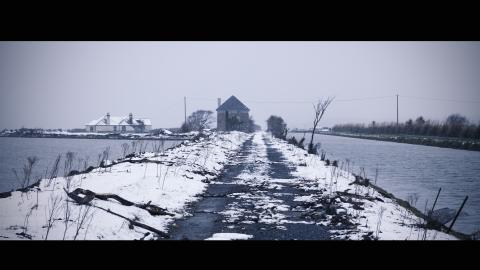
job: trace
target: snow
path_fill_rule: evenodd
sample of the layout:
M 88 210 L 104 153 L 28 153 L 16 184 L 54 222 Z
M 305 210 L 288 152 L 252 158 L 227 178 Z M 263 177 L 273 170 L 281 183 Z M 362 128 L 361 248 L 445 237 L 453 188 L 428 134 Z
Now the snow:
M 270 162 L 267 156 L 267 147 L 263 139 L 265 133 L 261 132 L 256 132 L 252 139 L 252 149 L 246 157 L 244 162 L 252 165 L 244 169 L 233 181 L 236 184 L 249 185 L 250 189 L 248 193 L 235 193 L 227 195 L 230 197 L 241 198 L 243 203 L 249 205 L 254 205 L 253 209 L 248 210 L 244 209 L 244 205 L 239 205 L 235 202 L 228 205 L 226 210 L 220 212 L 224 217 L 224 221 L 229 222 L 236 222 L 242 219 L 239 223 L 249 224 L 254 222 L 248 219 L 255 218 L 258 214 L 258 220 L 255 220 L 256 223 L 271 224 L 281 224 L 286 216 L 282 212 L 289 210 L 289 206 L 283 203 L 283 200 L 275 198 L 273 194 L 265 190 L 260 190 L 256 187 L 262 187 L 272 189 L 277 189 L 282 187 L 279 183 L 284 183 L 290 181 L 290 179 L 273 179 L 268 176 L 269 166 Z
M 84 222 L 80 222 L 80 218 L 86 211 L 87 207 L 78 205 L 69 199 L 71 214 L 65 239 L 74 239 L 77 225 L 82 225 L 75 239 L 154 239 L 158 237 L 148 230 L 135 226 L 131 227 L 127 220 L 106 211 L 108 210 L 166 233 L 172 221 L 185 215 L 186 204 L 197 199 L 207 186 L 207 182 L 216 178 L 231 155 L 235 153 L 249 135 L 239 132 L 232 132 L 219 135 L 213 134 L 196 142 L 185 142 L 180 146 L 167 150 L 162 154 L 148 153 L 131 159 L 131 161 L 146 159 L 152 162 L 162 162 L 164 164 L 123 162 L 108 168 L 97 168 L 90 172 L 71 177 L 71 190 L 78 188 L 87 189 L 97 193 L 111 193 L 138 204 L 150 203 L 165 209 L 174 216 L 163 215 L 153 216 L 147 211 L 135 206 L 125 206 L 113 199 L 105 200 L 94 199 Z M 67 197 L 63 190 L 66 186 L 67 179 L 63 176 L 51 180 L 45 179 L 41 180 L 39 187 L 24 193 L 16 191 L 9 197 L 0 199 L 0 236 L 4 239 L 27 239 L 21 233 L 37 240 L 46 238 L 48 216 L 56 197 L 59 201 L 55 221 L 48 234 L 48 239 L 63 239 L 64 227 L 64 219 Z
M 355 177 L 349 172 L 333 166 L 326 166 L 319 156 L 309 154 L 304 150 L 269 136 L 273 148 L 282 153 L 288 165 L 295 169 L 291 173 L 294 179 L 271 179 L 268 174 L 271 164 L 267 156 L 267 146 L 263 138 L 268 135 L 258 131 L 252 138 L 252 148 L 246 156 L 239 156 L 237 152 L 250 135 L 240 132 L 220 133 L 213 133 L 195 142 L 187 141 L 162 153 L 146 153 L 106 168 L 97 168 L 90 172 L 71 177 L 71 190 L 78 188 L 87 189 L 97 193 L 111 193 L 138 204 L 150 203 L 164 209 L 174 216 L 165 215 L 153 216 L 147 211 L 136 206 L 125 206 L 113 199 L 105 200 L 93 199 L 91 208 L 70 202 L 71 214 L 64 239 L 156 239 L 161 238 L 148 230 L 131 224 L 120 215 L 167 233 L 171 222 L 188 214 L 185 212 L 187 203 L 197 200 L 209 183 L 215 182 L 225 165 L 245 160 L 248 165 L 231 183 L 249 185 L 250 190 L 226 195 L 233 198 L 241 198 L 242 203 L 253 205 L 252 209 L 247 209 L 236 201 L 229 204 L 222 213 L 225 222 L 253 223 L 252 217 L 259 216 L 255 222 L 273 225 L 278 229 L 285 230 L 284 224 L 293 223 L 327 225 L 334 239 L 363 239 L 367 236 L 382 240 L 458 239 L 444 232 L 431 229 L 425 230 L 416 225 L 426 222 L 409 210 L 399 205 L 394 198 L 387 198 L 372 188 L 353 184 Z M 12 192 L 11 196 L 0 199 L 0 239 L 46 239 L 49 211 L 56 210 L 53 224 L 48 234 L 48 239 L 62 239 L 65 230 L 64 216 L 67 204 L 67 197 L 64 190 L 67 180 L 64 176 L 51 179 L 43 179 L 38 187 L 26 192 Z M 292 221 L 287 219 L 284 212 L 292 210 L 273 190 L 283 188 L 284 184 L 294 185 L 298 188 L 315 192 L 310 195 L 297 195 L 293 200 L 315 206 L 321 205 L 328 199 L 335 208 L 332 214 L 326 214 L 325 220 Z M 250 239 L 254 236 L 236 233 L 216 233 L 206 240 Z M 337 217 L 347 217 L 353 226 L 342 226 Z M 85 222 L 80 222 L 82 215 L 86 217 Z M 53 207 L 57 201 L 57 208 Z
M 110 121 L 108 125 L 141 125 L 139 124 L 147 125 L 151 125 L 151 120 L 147 118 L 132 118 L 133 122 L 128 124 L 129 116 L 120 117 L 116 116 L 110 116 Z M 98 119 L 93 120 L 86 124 L 86 125 L 91 126 L 107 125 L 106 115 Z
M 316 201 L 313 195 L 309 195 L 305 196 L 298 196 L 293 200 L 296 201 L 311 202 L 312 202 Z
M 186 133 L 180 134 L 175 134 L 169 130 L 165 130 L 162 134 L 155 135 L 150 133 L 146 133 L 124 132 L 120 133 L 108 132 L 80 132 L 58 131 L 44 131 L 40 134 L 47 135 L 54 135 L 68 137 L 108 137 L 112 135 L 123 137 L 126 139 L 142 138 L 147 139 L 178 139 L 180 140 L 186 138 L 190 138 L 197 134 Z
M 211 237 L 204 240 L 246 240 L 251 238 L 254 236 L 250 235 L 237 233 L 216 233 Z
M 440 231 L 431 229 L 425 230 L 416 226 L 426 221 L 417 216 L 409 210 L 401 206 L 393 199 L 384 197 L 372 188 L 351 183 L 356 179 L 351 173 L 332 166 L 326 166 L 319 156 L 308 154 L 306 150 L 301 149 L 276 138 L 271 138 L 274 143 L 273 147 L 280 151 L 292 166 L 296 168 L 293 174 L 305 190 L 318 190 L 321 196 L 298 196 L 293 200 L 297 201 L 314 202 L 321 197 L 334 198 L 337 206 L 336 213 L 342 215 L 347 215 L 356 226 L 352 229 L 346 229 L 332 230 L 335 234 L 334 238 L 343 239 L 362 239 L 366 235 L 371 234 L 380 240 L 451 240 L 458 239 L 454 236 Z M 357 198 L 352 197 L 350 202 L 344 198 L 349 197 L 338 194 L 361 195 Z M 361 204 L 362 210 L 354 210 L 352 202 Z M 329 221 L 318 223 L 325 225 L 332 225 Z

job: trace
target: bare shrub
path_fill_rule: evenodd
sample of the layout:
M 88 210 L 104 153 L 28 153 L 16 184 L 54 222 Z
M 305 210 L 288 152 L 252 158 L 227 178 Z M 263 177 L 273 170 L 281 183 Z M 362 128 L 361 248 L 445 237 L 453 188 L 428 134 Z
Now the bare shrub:
M 317 150 L 314 147 L 313 141 L 315 132 L 318 125 L 328 107 L 334 99 L 329 97 L 325 100 L 320 99 L 315 105 L 313 105 L 315 113 L 314 116 L 313 126 L 310 143 L 308 145 L 308 153 L 313 154 L 317 154 Z
M 142 178 L 146 178 L 147 169 L 148 165 L 148 162 L 143 163 L 145 164 L 145 165 L 144 177 Z
M 104 171 L 106 172 L 106 166 L 108 162 L 110 154 L 110 146 L 107 146 L 104 151 L 100 154 L 99 154 L 98 158 L 99 164 L 98 166 L 100 167 L 104 167 Z
M 422 240 L 426 240 L 427 236 L 428 228 L 428 219 L 422 219 L 422 223 L 423 231 Z M 424 211 L 425 215 L 428 216 L 428 209 L 427 207 L 428 203 L 428 199 L 427 199 L 425 204 Z
M 95 212 L 95 209 L 90 215 L 87 227 L 85 229 L 84 236 L 83 240 L 85 240 L 88 232 L 88 230 L 92 222 Z
M 144 143 L 144 141 L 143 140 L 139 140 L 138 142 L 139 154 L 143 153 L 142 152 L 142 150 Z
M 56 220 L 60 209 L 61 203 L 61 197 L 59 196 L 54 196 L 54 192 L 52 192 L 50 197 L 46 211 L 46 219 L 47 225 L 46 223 L 47 229 L 45 239 L 46 241 L 48 238 L 49 232 Z
M 27 238 L 31 239 L 31 236 L 29 235 L 28 234 L 29 219 L 33 211 L 36 207 L 35 206 L 31 208 L 30 208 L 26 215 L 24 219 L 23 229 L 21 235 Z
M 166 171 L 164 175 L 161 189 L 163 190 L 164 189 L 164 185 L 165 183 L 166 177 L 170 168 L 170 166 L 167 166 L 167 167 Z
M 132 141 L 131 144 L 131 150 L 132 150 L 131 154 L 135 154 L 136 153 L 137 145 L 137 141 Z
M 76 227 L 75 234 L 73 240 L 76 240 L 79 234 L 79 233 L 86 221 L 90 211 L 91 210 L 91 206 L 89 205 L 81 205 L 79 211 L 78 210 L 78 215 L 76 221 Z
M 121 145 L 122 149 L 123 158 L 127 157 L 126 156 L 130 145 L 128 143 L 124 143 Z
M 97 156 L 97 167 L 101 167 L 99 166 L 101 165 L 103 161 L 102 159 L 103 153 L 99 153 Z
M 386 208 L 382 206 L 380 209 L 377 222 L 376 226 L 375 237 L 377 239 L 378 239 L 380 231 L 382 221 L 384 212 L 386 209 Z
M 71 208 L 69 203 L 69 199 L 67 198 L 65 199 L 64 208 L 64 213 L 63 217 L 64 219 L 64 225 L 63 240 L 65 240 L 66 235 L 69 225 L 71 214 Z
M 49 186 L 51 185 L 51 181 L 58 176 L 59 165 L 62 155 L 63 154 L 59 154 L 55 160 L 52 167 L 49 175 L 48 178 L 49 179 L 47 185 Z
M 64 173 L 66 181 L 66 188 L 64 189 L 66 193 L 70 192 L 71 186 L 71 182 L 73 177 L 74 176 L 70 174 L 73 164 L 73 162 L 75 154 L 74 153 L 70 151 L 66 153 L 66 158 L 64 162 Z M 68 228 L 69 223 L 71 214 L 71 209 L 68 198 L 65 199 L 64 208 L 64 216 L 63 214 L 64 222 L 64 227 L 63 240 L 65 240 L 66 235 Z
M 66 187 L 67 191 L 70 191 L 70 187 L 72 178 L 72 176 L 70 173 L 72 169 L 75 153 L 69 151 L 69 152 L 66 153 L 66 158 L 64 162 L 64 176 L 66 180 Z
M 23 173 L 23 177 L 21 179 L 19 176 L 16 170 L 12 169 L 13 172 L 17 180 L 20 184 L 21 188 L 25 189 L 28 185 L 29 186 L 33 169 L 34 166 L 38 160 L 39 159 L 35 156 L 31 156 L 33 157 L 27 157 L 27 161 L 24 165 L 22 169 Z

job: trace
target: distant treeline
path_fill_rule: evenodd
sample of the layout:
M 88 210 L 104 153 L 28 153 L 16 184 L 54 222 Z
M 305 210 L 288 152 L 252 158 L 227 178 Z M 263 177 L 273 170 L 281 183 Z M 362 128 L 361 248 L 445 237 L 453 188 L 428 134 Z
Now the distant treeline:
M 444 122 L 430 120 L 426 120 L 421 116 L 414 120 L 410 119 L 404 123 L 380 123 L 373 122 L 367 125 L 363 124 L 343 124 L 335 125 L 332 129 L 333 132 L 353 133 L 362 134 L 385 134 L 408 135 L 436 136 L 441 137 L 451 137 L 469 139 L 480 139 L 480 125 L 471 123 L 467 119 L 466 117 L 458 114 L 452 114 L 446 118 Z

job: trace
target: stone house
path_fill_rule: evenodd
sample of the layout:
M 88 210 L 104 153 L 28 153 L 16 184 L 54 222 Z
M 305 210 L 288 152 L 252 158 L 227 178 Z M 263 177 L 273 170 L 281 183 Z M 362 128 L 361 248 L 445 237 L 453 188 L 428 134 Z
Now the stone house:
M 239 100 L 234 96 L 232 96 L 228 99 L 216 109 L 217 113 L 217 131 L 230 131 L 234 130 L 248 132 L 250 123 L 249 114 L 249 108 L 247 107 Z

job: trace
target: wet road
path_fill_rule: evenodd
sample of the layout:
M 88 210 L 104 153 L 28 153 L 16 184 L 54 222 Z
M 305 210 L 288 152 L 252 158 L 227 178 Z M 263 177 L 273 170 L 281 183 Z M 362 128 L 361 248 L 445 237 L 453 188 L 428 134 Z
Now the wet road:
M 331 238 L 326 226 L 316 224 L 305 212 L 304 202 L 294 201 L 294 197 L 309 195 L 317 191 L 310 191 L 298 188 L 291 174 L 292 169 L 279 151 L 273 148 L 268 136 L 258 133 L 245 142 L 240 150 L 225 167 L 224 172 L 216 181 L 210 184 L 206 191 L 198 201 L 189 206 L 187 211 L 190 215 L 176 221 L 169 230 L 172 239 L 179 240 L 201 240 L 206 239 L 217 233 L 235 233 L 251 235 L 253 240 L 290 240 L 297 239 L 322 240 Z M 259 153 L 267 154 L 260 158 Z M 254 138 L 254 136 L 261 136 L 261 138 Z

